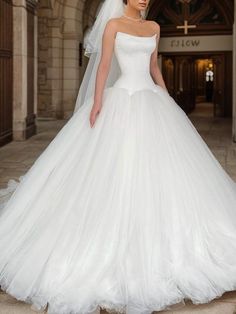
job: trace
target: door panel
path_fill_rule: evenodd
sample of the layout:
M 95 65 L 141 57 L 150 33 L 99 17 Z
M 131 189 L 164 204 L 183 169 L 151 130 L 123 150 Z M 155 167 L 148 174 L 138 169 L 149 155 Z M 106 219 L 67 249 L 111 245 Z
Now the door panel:
M 12 22 L 12 4 L 10 0 L 1 0 L 0 3 L 0 146 L 4 145 L 12 140 L 12 131 L 13 109 L 13 79 L 12 58 L 13 50 L 12 43 L 13 37 Z
M 197 69 L 195 60 L 200 59 L 212 59 L 213 61 L 214 82 L 213 91 L 214 116 L 222 117 L 225 116 L 232 116 L 232 53 L 224 52 L 220 53 L 195 54 L 191 55 L 163 55 L 162 71 L 164 80 L 171 95 L 182 109 L 187 113 L 188 113 L 194 110 L 196 101 Z
M 163 76 L 169 92 L 170 94 L 175 100 L 182 109 L 187 113 L 191 112 L 195 106 L 194 80 L 194 63 L 192 57 L 186 56 L 163 56 Z
M 175 91 L 175 86 L 174 69 L 174 61 L 170 58 L 167 57 L 163 59 L 163 76 L 165 80 L 166 86 L 168 87 L 168 91 L 171 96 L 174 97 Z
M 214 80 L 213 89 L 213 96 L 214 112 L 214 116 L 221 117 L 225 115 L 225 108 L 224 104 L 225 96 L 224 79 L 225 65 L 225 60 L 224 55 L 217 55 L 212 57 L 213 61 Z
M 191 112 L 195 105 L 194 102 L 195 102 L 194 91 L 194 65 L 193 61 L 191 57 L 184 56 L 180 56 L 175 58 L 176 76 L 176 100 L 183 110 L 187 113 Z

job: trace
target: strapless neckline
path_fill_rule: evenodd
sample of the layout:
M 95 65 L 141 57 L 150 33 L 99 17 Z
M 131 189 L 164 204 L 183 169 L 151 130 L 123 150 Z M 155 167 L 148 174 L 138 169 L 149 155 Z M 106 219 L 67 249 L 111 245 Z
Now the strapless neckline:
M 116 81 L 114 82 L 113 87 L 126 88 L 130 94 L 137 90 L 147 89 L 156 90 L 156 86 L 150 73 L 150 61 L 151 55 L 154 51 L 156 47 L 156 39 L 157 33 L 153 35 L 149 36 L 144 36 L 134 35 L 124 32 L 118 31 L 115 40 L 114 50 L 119 66 L 120 74 Z
M 122 34 L 126 36 L 129 36 L 137 38 L 141 38 L 144 39 L 142 38 L 146 39 L 153 38 L 157 36 L 157 34 L 155 34 L 151 36 L 141 36 L 130 34 L 125 32 L 117 31 L 116 33 L 116 37 L 118 34 Z

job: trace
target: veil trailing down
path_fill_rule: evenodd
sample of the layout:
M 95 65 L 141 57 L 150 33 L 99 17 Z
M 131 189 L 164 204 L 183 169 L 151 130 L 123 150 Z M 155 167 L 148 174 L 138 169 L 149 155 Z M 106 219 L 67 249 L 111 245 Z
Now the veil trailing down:
M 150 59 L 159 41 L 158 33 L 148 37 L 132 35 L 121 31 L 116 32 L 112 65 L 103 95 L 101 111 L 92 129 L 89 123 L 89 117 L 93 104 L 95 77 L 101 53 L 101 44 L 104 27 L 110 18 L 121 16 L 124 8 L 122 0 L 106 0 L 91 31 L 86 51 L 90 59 L 79 93 L 74 113 L 66 124 L 19 182 L 11 180 L 7 188 L 0 190 L 2 208 L 0 216 L 0 284 L 2 289 L 16 298 L 30 304 L 36 311 L 46 309 L 48 314 L 84 314 L 96 312 L 102 307 L 108 311 L 132 314 L 147 314 L 164 309 L 171 310 L 173 305 L 179 303 L 184 306 L 187 298 L 195 304 L 206 303 L 221 296 L 225 291 L 236 290 L 236 184 L 222 167 L 201 137 L 185 113 L 164 88 L 155 83 L 150 74 Z
M 101 51 L 102 39 L 103 34 L 107 21 L 111 18 L 122 16 L 124 8 L 124 5 L 122 1 L 111 1 L 107 0 L 109 1 L 105 1 L 101 9 L 90 33 L 88 39 L 85 49 L 85 56 L 89 57 L 89 62 L 82 82 L 80 88 L 75 106 L 74 113 L 85 103 L 85 100 L 94 95 L 94 90 L 97 70 L 101 55 Z M 113 57 L 110 68 L 109 75 L 106 81 L 106 87 L 112 86 L 120 74 L 119 67 L 115 54 Z
M 116 1 L 106 0 L 103 5 L 97 17 L 90 34 L 89 34 L 87 43 L 85 49 L 85 56 L 89 57 L 89 61 L 85 73 L 83 80 L 80 87 L 74 110 L 74 114 L 84 103 L 85 105 L 87 99 L 94 96 L 94 92 L 96 76 L 97 70 L 101 55 L 102 45 L 102 38 L 103 34 L 106 24 L 109 19 L 118 17 L 122 16 L 125 7 L 124 2 L 120 0 Z M 114 53 L 111 64 L 108 77 L 106 81 L 105 87 L 111 87 L 115 82 L 118 78 L 120 74 L 120 70 L 118 62 L 115 54 Z M 142 10 L 141 14 L 144 19 L 147 12 L 143 11 Z

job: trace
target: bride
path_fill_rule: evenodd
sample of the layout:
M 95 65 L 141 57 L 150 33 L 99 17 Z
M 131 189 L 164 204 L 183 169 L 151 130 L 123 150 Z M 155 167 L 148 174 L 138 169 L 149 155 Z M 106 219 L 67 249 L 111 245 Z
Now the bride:
M 0 284 L 2 289 L 16 298 L 31 304 L 36 311 L 46 309 L 51 314 L 85 314 L 95 312 L 101 308 L 122 313 L 135 314 L 145 314 L 171 308 L 175 304 L 185 305 L 185 299 L 190 299 L 195 304 L 206 303 L 221 296 L 224 292 L 236 289 L 236 184 L 223 169 L 184 112 L 168 93 L 157 63 L 157 58 L 160 29 L 157 23 L 145 20 L 145 11 L 149 0 L 129 0 L 126 4 L 119 0 L 106 0 L 89 35 L 86 52 L 90 59 L 77 99 L 74 114 L 25 175 L 17 182 L 0 191 L 3 205 L 0 220 Z

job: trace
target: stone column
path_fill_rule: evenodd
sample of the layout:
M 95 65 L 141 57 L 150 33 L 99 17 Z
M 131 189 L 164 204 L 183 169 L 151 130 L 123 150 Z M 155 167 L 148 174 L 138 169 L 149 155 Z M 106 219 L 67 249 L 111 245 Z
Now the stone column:
M 236 0 L 234 2 L 234 16 L 233 35 L 233 131 L 233 141 L 236 142 Z
M 63 83 L 62 79 L 63 75 L 63 36 L 62 31 L 64 22 L 62 18 L 56 18 L 52 17 L 52 12 L 47 7 L 45 8 L 40 7 L 38 17 L 39 15 L 39 21 L 38 28 L 39 26 L 38 55 L 38 67 L 39 71 L 38 82 L 38 117 L 45 119 L 53 119 L 62 118 L 63 115 L 62 110 L 63 110 L 62 105 Z
M 63 19 L 51 19 L 48 24 L 50 28 L 51 40 L 51 47 L 49 50 L 50 60 L 48 60 L 48 65 L 47 74 L 48 84 L 50 81 L 51 89 L 51 117 L 58 119 L 64 118 L 63 117 L 62 97 L 63 93 L 63 80 L 62 82 L 63 74 L 63 36 L 62 32 L 63 24 L 64 23 Z
M 13 134 L 14 139 L 17 140 L 24 139 L 25 135 L 24 132 L 26 128 L 26 124 L 25 119 L 27 115 L 27 21 L 26 0 L 13 0 L 13 43 L 14 41 L 13 50 L 13 67 L 14 71 L 13 80 Z
M 63 64 L 63 118 L 68 119 L 71 115 L 74 109 L 75 103 L 77 97 L 79 86 L 80 73 L 79 64 L 79 38 L 78 34 L 64 34 L 63 57 L 64 55 Z
M 64 16 L 65 22 L 63 30 L 63 101 L 63 118 L 68 119 L 73 112 L 77 96 L 80 83 L 81 67 L 79 63 L 80 59 L 80 44 L 82 41 L 83 35 L 82 14 L 84 7 L 83 1 L 68 1 L 64 12 Z
M 28 12 L 29 6 L 31 11 L 35 9 L 37 2 L 36 0 L 13 0 L 13 43 L 14 41 L 13 50 L 13 67 L 14 71 L 13 80 L 13 136 L 14 140 L 23 140 L 32 135 L 36 132 L 35 119 L 35 114 L 34 109 L 34 104 L 29 104 L 28 101 L 31 95 L 32 91 L 29 91 L 28 84 L 29 80 L 34 80 L 35 78 L 36 62 L 28 63 L 29 46 L 34 46 L 35 42 L 29 44 L 29 35 L 32 35 L 30 31 L 34 32 L 28 24 Z M 32 48 L 29 57 L 32 58 Z M 32 99 L 36 99 L 34 94 Z M 32 74 L 32 77 L 28 77 Z M 34 90 L 34 93 L 38 92 Z

